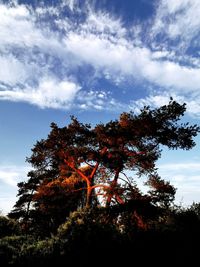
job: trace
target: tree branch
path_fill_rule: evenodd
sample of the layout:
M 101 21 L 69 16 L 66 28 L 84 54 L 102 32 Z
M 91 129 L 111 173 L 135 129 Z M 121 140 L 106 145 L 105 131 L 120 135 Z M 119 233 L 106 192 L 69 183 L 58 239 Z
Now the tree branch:
M 89 179 L 92 180 L 99 166 L 99 162 L 97 162 L 94 167 L 91 174 L 90 173 Z
M 85 175 L 84 174 L 81 170 L 76 168 L 73 163 L 68 162 L 65 158 L 64 161 L 67 165 L 81 176 L 82 179 L 83 177 L 83 181 L 84 179 L 89 187 L 90 183 L 90 182 L 87 176 Z

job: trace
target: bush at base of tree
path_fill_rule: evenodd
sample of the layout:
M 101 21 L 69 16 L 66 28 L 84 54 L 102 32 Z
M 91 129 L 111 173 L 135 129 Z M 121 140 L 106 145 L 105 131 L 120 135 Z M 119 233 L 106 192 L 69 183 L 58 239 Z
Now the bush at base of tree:
M 168 210 L 164 217 L 156 221 L 147 229 L 138 229 L 134 222 L 128 221 L 129 231 L 124 231 L 119 222 L 113 214 L 113 210 L 104 208 L 86 209 L 81 210 L 71 213 L 66 222 L 59 227 L 56 236 L 42 240 L 37 240 L 31 236 L 11 236 L 0 239 L 0 257 L 1 267 L 6 266 L 67 266 L 80 266 L 78 267 L 102 266 L 133 266 L 137 264 L 143 265 L 164 266 L 185 266 L 183 265 L 193 266 L 198 259 L 198 247 L 196 244 L 200 237 L 200 220 L 197 213 L 193 210 L 198 210 L 196 205 L 185 209 L 177 208 L 173 210 Z
M 0 238 L 2 238 L 6 236 L 16 235 L 20 233 L 20 229 L 19 224 L 18 222 L 9 218 L 5 216 L 0 216 Z
M 16 265 L 18 262 L 20 258 L 21 253 L 23 250 L 27 245 L 35 242 L 35 240 L 33 237 L 29 236 L 22 235 L 20 236 L 12 235 L 14 236 L 7 236 L 1 239 L 0 240 L 0 258 L 1 266 L 14 265 Z

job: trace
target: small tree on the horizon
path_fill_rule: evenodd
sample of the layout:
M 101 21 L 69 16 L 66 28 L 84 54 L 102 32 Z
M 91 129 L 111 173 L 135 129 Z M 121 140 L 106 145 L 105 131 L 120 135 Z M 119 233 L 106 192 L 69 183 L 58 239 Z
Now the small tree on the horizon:
M 200 130 L 197 125 L 193 125 L 178 123 L 186 108 L 185 104 L 180 104 L 172 100 L 168 104 L 154 109 L 145 106 L 138 115 L 131 112 L 125 112 L 121 114 L 118 120 L 110 121 L 105 124 L 101 123 L 92 128 L 91 125 L 80 123 L 76 118 L 72 117 L 70 124 L 62 128 L 58 127 L 55 123 L 51 124 L 51 131 L 47 138 L 37 142 L 32 150 L 32 154 L 28 161 L 34 169 L 28 174 L 29 178 L 27 182 L 19 183 L 19 198 L 13 210 L 10 214 L 11 217 L 27 219 L 31 220 L 48 218 L 48 223 L 59 225 L 71 211 L 75 210 L 79 207 L 85 207 L 89 208 L 99 204 L 108 207 L 115 205 L 122 206 L 134 201 L 147 201 L 153 205 L 161 205 L 168 206 L 174 198 L 175 190 L 169 183 L 161 180 L 157 174 L 155 164 L 157 160 L 161 155 L 161 145 L 166 146 L 170 149 L 191 149 L 195 144 L 193 139 Z M 153 189 L 147 194 L 142 194 L 135 184 L 135 178 L 136 177 L 146 176 L 146 185 L 148 185 Z M 127 171 L 133 171 L 134 177 L 127 177 Z M 135 210 L 137 205 L 131 206 Z M 137 217 L 137 210 L 134 211 Z

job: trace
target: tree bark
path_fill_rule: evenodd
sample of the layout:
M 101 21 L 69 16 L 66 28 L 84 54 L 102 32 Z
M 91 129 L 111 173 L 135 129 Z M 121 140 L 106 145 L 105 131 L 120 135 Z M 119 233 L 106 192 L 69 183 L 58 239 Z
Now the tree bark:
M 115 173 L 114 179 L 113 180 L 110 186 L 110 189 L 111 191 L 108 195 L 106 202 L 106 207 L 109 207 L 110 206 L 113 195 L 114 195 L 113 190 L 116 186 L 117 185 L 117 181 L 119 176 L 120 171 L 118 168 Z

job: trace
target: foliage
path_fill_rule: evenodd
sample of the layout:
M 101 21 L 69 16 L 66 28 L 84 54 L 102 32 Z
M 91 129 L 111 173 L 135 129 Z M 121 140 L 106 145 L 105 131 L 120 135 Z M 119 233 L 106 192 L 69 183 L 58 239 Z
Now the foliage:
M 167 207 L 174 201 L 175 197 L 176 190 L 169 182 L 162 179 L 158 176 L 156 175 L 152 175 L 146 184 L 150 186 L 151 190 L 149 190 L 149 194 L 151 197 L 153 203 L 159 203 L 161 207 Z
M 188 208 L 189 210 L 189 211 L 194 213 L 198 218 L 199 221 L 200 219 L 200 203 L 195 203 L 195 202 Z
M 34 242 L 34 238 L 30 236 L 26 236 L 22 235 L 20 236 L 15 235 L 11 236 L 5 236 L 4 238 L 0 239 L 0 258 L 1 266 L 5 266 L 10 265 L 17 264 L 18 260 L 19 262 L 21 251 L 22 251 L 24 246 L 26 246 L 29 242 L 29 244 L 33 242 Z
M 54 123 L 51 124 L 51 131 L 47 138 L 37 142 L 33 148 L 31 157 L 27 159 L 34 169 L 28 173 L 29 181 L 19 183 L 19 199 L 9 216 L 20 220 L 24 229 L 46 235 L 54 233 L 58 227 L 72 211 L 85 207 L 89 209 L 98 205 L 116 208 L 122 213 L 117 215 L 121 219 L 128 213 L 129 221 L 131 217 L 145 228 L 145 222 L 149 217 L 148 210 L 159 209 L 165 207 L 169 207 L 174 199 L 175 191 L 174 187 L 160 178 L 156 171 L 156 161 L 161 155 L 160 145 L 164 145 L 171 149 L 191 149 L 195 144 L 193 139 L 200 130 L 197 125 L 177 123 L 186 110 L 185 104 L 181 105 L 172 100 L 168 104 L 156 109 L 150 109 L 150 107 L 144 107 L 139 114 L 123 112 L 118 119 L 104 124 L 98 124 L 93 128 L 88 124 L 81 123 L 72 116 L 70 125 L 60 128 Z M 146 177 L 146 183 L 151 189 L 147 194 L 143 194 L 136 185 L 135 177 Z M 126 176 L 131 170 L 133 177 Z
M 0 216 L 0 238 L 7 236 L 15 235 L 20 233 L 20 229 L 18 223 L 14 220 L 7 218 L 9 217 L 4 216 Z
M 73 212 L 65 223 L 59 227 L 57 236 L 60 243 L 61 255 L 65 258 L 72 262 L 77 266 L 92 266 L 93 261 L 98 258 L 98 264 L 103 264 L 110 261 L 110 256 L 115 250 L 115 253 L 120 250 L 120 245 L 122 241 L 122 237 L 121 234 L 115 225 L 108 223 L 105 219 L 106 215 L 102 209 L 96 209 L 85 210 Z M 89 257 L 85 255 L 90 255 Z
M 11 236 L 0 239 L 0 258 L 1 266 L 45 266 L 43 265 L 73 266 L 88 267 L 98 265 L 125 266 L 131 263 L 135 264 L 159 266 L 165 259 L 165 265 L 169 266 L 172 262 L 178 266 L 186 264 L 194 265 L 198 259 L 198 247 L 196 244 L 200 237 L 200 222 L 196 208 L 200 205 L 197 202 L 190 207 L 186 208 L 179 207 L 165 208 L 165 216 L 158 217 L 148 228 L 138 228 L 138 225 L 134 223 L 134 220 L 120 220 L 118 214 L 124 215 L 119 210 L 120 206 L 103 207 L 87 209 L 82 209 L 71 213 L 64 224 L 59 227 L 57 233 L 52 237 L 43 239 L 39 239 L 32 236 Z M 126 216 L 131 215 L 129 207 L 127 207 Z

